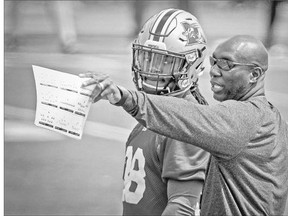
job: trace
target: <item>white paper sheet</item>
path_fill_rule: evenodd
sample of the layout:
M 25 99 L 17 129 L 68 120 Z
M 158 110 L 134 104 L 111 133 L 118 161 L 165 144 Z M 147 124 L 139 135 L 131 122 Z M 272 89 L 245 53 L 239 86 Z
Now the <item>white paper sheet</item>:
M 85 88 L 81 88 L 82 82 L 88 78 L 81 78 L 75 75 L 54 70 L 38 66 L 32 65 L 35 80 L 37 96 L 37 102 L 35 118 L 35 125 L 63 134 L 76 139 L 81 139 L 86 121 L 90 108 L 92 102 L 89 99 L 95 86 L 90 86 Z

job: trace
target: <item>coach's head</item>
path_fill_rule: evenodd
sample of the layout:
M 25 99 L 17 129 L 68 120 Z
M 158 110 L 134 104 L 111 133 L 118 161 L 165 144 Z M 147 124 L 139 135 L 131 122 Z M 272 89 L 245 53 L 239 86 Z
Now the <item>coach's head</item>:
M 221 101 L 230 99 L 237 100 L 246 100 L 251 97 L 255 96 L 264 95 L 264 82 L 265 72 L 268 68 L 268 53 L 262 42 L 251 36 L 245 35 L 238 35 L 226 40 L 217 47 L 210 58 L 211 68 L 210 72 L 213 95 L 214 99 Z

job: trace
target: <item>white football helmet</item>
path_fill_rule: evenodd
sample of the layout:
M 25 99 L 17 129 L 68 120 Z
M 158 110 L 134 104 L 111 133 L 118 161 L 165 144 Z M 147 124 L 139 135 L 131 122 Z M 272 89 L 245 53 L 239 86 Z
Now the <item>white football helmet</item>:
M 206 38 L 200 25 L 196 17 L 185 11 L 177 9 L 166 9 L 147 20 L 137 38 L 132 45 L 133 55 L 132 69 L 133 73 L 133 80 L 138 90 L 144 91 L 151 94 L 163 94 L 161 95 L 173 94 L 186 91 L 196 84 L 199 76 L 204 69 L 203 64 L 206 52 Z

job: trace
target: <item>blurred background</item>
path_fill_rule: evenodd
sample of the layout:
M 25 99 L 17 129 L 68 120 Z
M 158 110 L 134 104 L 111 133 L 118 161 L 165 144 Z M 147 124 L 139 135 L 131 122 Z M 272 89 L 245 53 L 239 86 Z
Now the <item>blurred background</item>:
M 92 106 L 85 126 L 83 138 L 79 141 L 35 126 L 36 93 L 32 65 L 36 65 L 73 74 L 91 71 L 107 72 L 120 85 L 134 89 L 131 76 L 131 44 L 140 28 L 148 18 L 163 9 L 172 7 L 186 10 L 197 16 L 208 38 L 208 56 L 220 41 L 236 34 L 249 34 L 261 39 L 269 51 L 270 57 L 270 66 L 267 73 L 266 86 L 268 99 L 281 111 L 285 120 L 288 121 L 288 84 L 288 4 L 284 1 L 255 0 L 207 1 L 189 1 L 185 0 L 165 1 L 140 0 L 118 1 L 114 0 L 92 1 L 22 1 L 4 0 L 4 199 L 4 215 L 120 215 L 122 211 L 121 200 L 125 141 L 136 122 L 120 108 L 109 105 L 107 101 L 100 101 Z M 205 60 L 206 69 L 200 81 L 200 89 L 211 105 L 216 102 L 212 99 L 209 81 L 209 63 Z M 288 207 L 285 214 L 288 215 Z

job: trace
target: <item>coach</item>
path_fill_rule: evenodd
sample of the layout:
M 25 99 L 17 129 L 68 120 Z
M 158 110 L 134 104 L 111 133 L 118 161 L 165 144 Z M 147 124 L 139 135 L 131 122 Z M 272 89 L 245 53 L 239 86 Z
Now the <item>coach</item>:
M 152 95 L 148 95 L 142 92 L 132 91 L 116 86 L 111 79 L 103 75 L 95 73 L 88 81 L 83 83 L 84 86 L 97 83 L 95 90 L 96 101 L 100 98 L 106 98 L 113 104 L 121 106 L 139 122 L 149 129 L 158 133 L 187 143 L 194 144 L 211 153 L 211 157 L 208 166 L 201 205 L 201 215 L 282 215 L 284 211 L 288 192 L 288 132 L 287 125 L 276 108 L 266 99 L 264 87 L 265 72 L 268 68 L 268 53 L 260 41 L 251 36 L 241 35 L 228 39 L 217 47 L 210 59 L 211 67 L 210 74 L 213 97 L 222 103 L 210 106 L 205 106 L 185 101 L 177 98 Z

